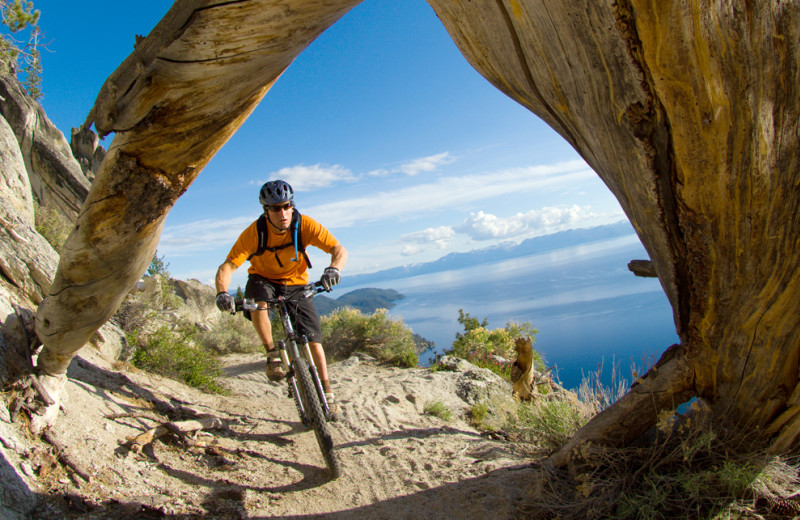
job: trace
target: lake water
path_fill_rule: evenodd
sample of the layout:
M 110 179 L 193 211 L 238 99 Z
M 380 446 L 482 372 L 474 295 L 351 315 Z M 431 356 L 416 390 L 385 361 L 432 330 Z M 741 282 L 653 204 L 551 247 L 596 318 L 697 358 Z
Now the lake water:
M 369 287 L 395 289 L 406 296 L 390 312 L 391 316 L 399 317 L 417 333 L 436 343 L 436 351 L 427 353 L 420 361 L 425 365 L 434 355 L 451 347 L 457 333 L 464 330 L 457 320 L 459 308 L 479 319 L 488 318 L 490 328 L 502 328 L 508 321 L 529 322 L 539 331 L 535 338 L 535 347 L 544 357 L 549 366 L 555 365 L 560 379 L 567 388 L 577 388 L 583 375 L 595 371 L 603 364 L 603 381 L 610 382 L 611 364 L 616 364 L 624 377 L 630 379 L 632 362 L 639 368 L 652 364 L 669 345 L 678 342 L 668 301 L 657 279 L 635 277 L 627 268 L 629 260 L 649 258 L 635 234 L 508 260 L 436 273 L 390 279 L 368 283 Z M 346 291 L 360 288 L 347 286 Z

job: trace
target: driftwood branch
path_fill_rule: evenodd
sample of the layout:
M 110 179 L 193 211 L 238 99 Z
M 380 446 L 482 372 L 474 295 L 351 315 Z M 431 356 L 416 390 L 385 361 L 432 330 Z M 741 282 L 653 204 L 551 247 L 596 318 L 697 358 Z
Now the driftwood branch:
M 223 421 L 217 417 L 211 416 L 207 416 L 191 420 L 171 422 L 173 421 L 163 423 L 136 436 L 127 437 L 127 444 L 130 450 L 138 453 L 147 445 L 168 433 L 172 433 L 185 440 L 187 433 L 208 429 L 220 428 L 224 426 Z

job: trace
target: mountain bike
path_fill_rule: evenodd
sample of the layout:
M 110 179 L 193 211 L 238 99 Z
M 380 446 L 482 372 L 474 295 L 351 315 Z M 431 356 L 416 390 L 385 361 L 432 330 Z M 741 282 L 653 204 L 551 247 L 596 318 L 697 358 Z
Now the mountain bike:
M 265 300 L 267 307 L 259 307 L 252 299 L 236 300 L 236 311 L 248 311 L 253 312 L 274 310 L 279 316 L 283 328 L 285 340 L 276 341 L 286 375 L 289 397 L 294 399 L 299 416 L 303 425 L 314 430 L 321 451 L 332 478 L 338 478 L 341 474 L 341 468 L 334 447 L 328 421 L 333 420 L 307 339 L 304 335 L 296 336 L 287 307 L 287 302 L 311 297 L 321 292 L 328 292 L 319 281 L 305 286 L 292 293 Z

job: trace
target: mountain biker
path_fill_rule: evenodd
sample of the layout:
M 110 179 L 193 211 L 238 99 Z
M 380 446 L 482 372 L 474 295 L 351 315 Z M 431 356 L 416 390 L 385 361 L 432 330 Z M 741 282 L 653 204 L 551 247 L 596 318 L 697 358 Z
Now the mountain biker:
M 260 190 L 259 199 L 266 217 L 266 242 L 267 250 L 260 254 L 258 219 L 243 231 L 231 249 L 224 263 L 219 266 L 215 281 L 217 291 L 216 304 L 221 311 L 233 313 L 234 301 L 228 290 L 233 272 L 248 259 L 250 264 L 244 298 L 252 298 L 263 307 L 267 306 L 264 300 L 287 294 L 309 283 L 308 272 L 309 262 L 302 245 L 302 255 L 298 252 L 293 225 L 295 221 L 299 222 L 297 231 L 304 244 L 312 245 L 331 255 L 330 263 L 319 280 L 326 290 L 339 283 L 341 270 L 346 262 L 348 253 L 329 231 L 315 220 L 305 215 L 301 217 L 294 207 L 294 196 L 292 187 L 284 180 L 274 180 L 264 184 Z M 298 334 L 306 335 L 331 411 L 335 410 L 336 406 L 329 379 L 325 354 L 321 342 L 321 322 L 311 297 L 287 302 L 292 322 Z M 279 381 L 285 376 L 279 352 L 273 343 L 269 312 L 252 312 L 250 317 L 255 329 L 265 348 L 267 357 L 266 374 L 270 381 Z

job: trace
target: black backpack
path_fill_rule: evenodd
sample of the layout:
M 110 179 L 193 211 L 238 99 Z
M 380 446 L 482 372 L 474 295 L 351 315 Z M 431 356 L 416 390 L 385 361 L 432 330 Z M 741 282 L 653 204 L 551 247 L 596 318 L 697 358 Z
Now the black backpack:
M 310 260 L 305 251 L 305 247 L 302 238 L 301 227 L 302 217 L 295 207 L 293 211 L 292 220 L 290 226 L 290 231 L 292 235 L 292 242 L 275 247 L 267 247 L 269 227 L 265 214 L 261 215 L 257 222 L 258 246 L 257 251 L 250 255 L 247 260 L 249 261 L 252 257 L 260 255 L 267 251 L 276 252 L 276 259 L 280 267 L 284 267 L 277 254 L 277 251 L 293 245 L 295 249 L 295 257 L 292 261 L 297 261 L 297 256 L 298 252 L 303 255 L 309 268 L 312 267 Z

